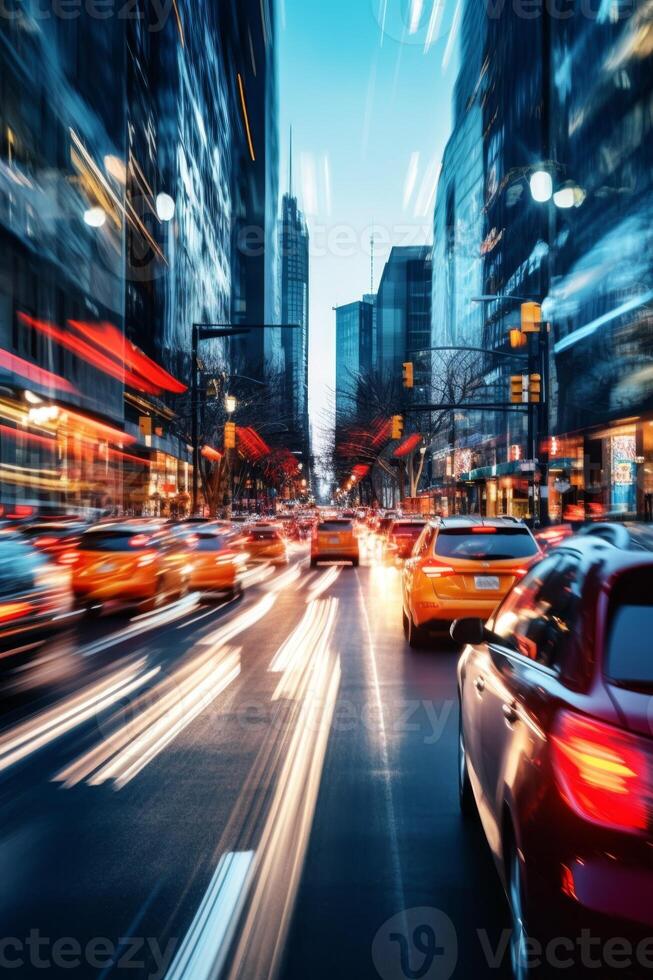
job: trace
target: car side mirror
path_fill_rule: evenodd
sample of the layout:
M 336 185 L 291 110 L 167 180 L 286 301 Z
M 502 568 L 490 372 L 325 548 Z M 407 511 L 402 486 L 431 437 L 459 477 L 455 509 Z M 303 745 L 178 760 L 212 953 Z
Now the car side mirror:
M 467 618 L 454 621 L 450 630 L 450 634 L 454 642 L 462 646 L 467 645 L 480 645 L 486 638 L 486 632 L 484 622 L 481 618 Z

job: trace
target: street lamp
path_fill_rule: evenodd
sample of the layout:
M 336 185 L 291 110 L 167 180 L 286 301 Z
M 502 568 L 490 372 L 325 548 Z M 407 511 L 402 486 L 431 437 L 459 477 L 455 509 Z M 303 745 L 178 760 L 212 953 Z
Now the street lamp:
M 106 215 L 103 209 L 97 205 L 84 211 L 83 220 L 89 227 L 98 228 L 102 227 L 105 223 L 106 219 Z
M 225 400 L 225 409 L 228 415 L 232 415 L 236 410 L 237 404 L 237 400 L 235 396 L 231 395 L 226 395 Z
M 552 199 L 553 193 L 553 183 L 551 175 L 547 170 L 537 170 L 531 175 L 529 183 L 532 199 L 538 203 L 545 203 Z
M 157 194 L 155 203 L 157 215 L 162 222 L 170 222 L 174 216 L 175 210 L 175 203 L 172 197 L 168 193 L 161 193 Z

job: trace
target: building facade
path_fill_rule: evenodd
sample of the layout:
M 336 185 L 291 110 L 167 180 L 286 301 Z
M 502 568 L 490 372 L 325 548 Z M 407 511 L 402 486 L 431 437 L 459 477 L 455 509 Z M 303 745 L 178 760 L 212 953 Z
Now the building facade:
M 373 369 L 372 349 L 373 341 L 374 307 L 367 301 L 356 301 L 336 308 L 336 418 L 337 424 L 344 422 L 356 412 L 359 379 L 371 373 Z
M 429 399 L 431 383 L 431 309 L 432 275 L 431 250 L 429 246 L 393 247 L 382 274 L 377 294 L 376 315 L 376 350 L 374 369 L 383 379 L 402 379 L 402 364 L 408 360 L 414 362 L 414 380 L 413 399 L 423 402 Z
M 191 332 L 193 323 L 278 322 L 276 79 L 274 14 L 271 2 L 181 3 L 160 22 L 149 5 L 138 17 L 99 19 L 80 9 L 74 17 L 37 17 L 17 6 L 15 18 L 7 17 L 0 39 L 0 380 L 2 390 L 0 441 L 1 505 L 100 512 L 181 513 L 189 505 Z M 200 351 L 209 376 L 237 371 L 242 353 L 217 340 Z M 283 364 L 280 331 L 252 335 L 256 364 L 268 360 L 266 350 Z

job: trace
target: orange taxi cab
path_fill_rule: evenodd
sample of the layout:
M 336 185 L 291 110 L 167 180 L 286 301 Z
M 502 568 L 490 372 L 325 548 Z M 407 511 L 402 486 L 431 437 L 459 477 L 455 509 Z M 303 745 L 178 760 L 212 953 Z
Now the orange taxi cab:
M 356 568 L 359 563 L 359 543 L 354 531 L 353 519 L 329 518 L 318 522 L 313 531 L 311 542 L 311 567 L 315 567 L 320 561 L 343 561 L 350 562 Z
M 88 612 L 98 611 L 105 603 L 114 602 L 140 605 L 144 611 L 156 609 L 167 601 L 181 597 L 188 591 L 192 569 L 191 558 L 191 542 L 166 533 L 149 523 L 125 522 L 112 524 L 97 525 L 82 534 L 78 545 L 76 559 L 72 565 L 72 588 L 76 606 Z
M 242 575 L 248 558 L 241 548 L 242 538 L 241 534 L 218 525 L 195 529 L 192 558 L 193 568 L 190 581 L 191 589 L 207 594 L 225 594 L 231 598 L 241 595 L 243 590 Z
M 453 517 L 428 523 L 416 543 L 411 557 L 404 565 L 402 580 L 402 613 L 404 632 L 411 646 L 417 646 L 424 641 L 429 630 L 447 631 L 453 620 L 465 618 L 488 618 L 505 595 L 541 555 L 540 548 L 526 525 L 510 518 Z
M 269 561 L 276 564 L 288 564 L 287 544 L 280 529 L 273 524 L 255 524 L 248 528 L 245 537 L 244 547 L 247 554 L 253 561 Z

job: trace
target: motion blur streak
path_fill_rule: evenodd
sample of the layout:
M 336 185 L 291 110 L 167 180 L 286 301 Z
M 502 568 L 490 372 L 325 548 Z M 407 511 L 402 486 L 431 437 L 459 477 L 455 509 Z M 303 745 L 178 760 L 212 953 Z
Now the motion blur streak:
M 277 672 L 282 671 L 283 675 L 273 695 L 273 702 L 283 697 L 292 698 L 296 693 L 298 672 L 307 664 L 312 656 L 318 657 L 323 655 L 328 645 L 334 628 L 337 613 L 338 599 L 331 598 L 325 601 L 317 601 L 311 604 L 299 625 L 278 651 L 270 667 L 270 671 Z
M 242 613 L 231 622 L 224 625 L 204 638 L 198 643 L 198 647 L 208 647 L 215 649 L 221 646 L 262 619 L 272 608 L 276 598 L 274 593 L 270 593 L 262 598 L 251 608 Z
M 223 854 L 210 885 L 178 953 L 167 974 L 167 980 L 193 980 L 197 977 L 216 976 L 215 965 L 221 961 L 223 950 L 229 945 L 245 898 L 249 874 L 254 856 L 254 851 L 230 852 Z
M 196 592 L 191 594 L 163 609 L 153 613 L 148 613 L 133 617 L 131 625 L 122 630 L 89 644 L 81 649 L 81 655 L 86 656 L 91 656 L 114 646 L 133 635 L 140 635 L 147 631 L 174 621 L 186 615 L 199 604 L 199 596 Z
M 394 803 L 386 724 L 380 685 L 375 645 L 363 591 L 358 579 L 358 593 L 361 619 L 364 624 L 372 678 L 372 689 L 379 719 L 379 749 L 381 754 L 387 813 L 388 830 L 396 893 L 397 908 L 406 909 L 405 894 L 397 834 L 397 824 Z
M 143 659 L 138 662 L 115 673 L 104 681 L 91 686 L 79 695 L 66 700 L 9 731 L 0 740 L 0 771 L 5 770 L 99 713 L 105 710 L 143 686 L 159 672 L 159 666 L 141 674 L 147 660 Z
M 301 569 L 298 563 L 296 565 L 280 575 L 277 576 L 270 584 L 265 586 L 265 588 L 275 592 L 277 592 L 298 580 L 300 577 Z
M 256 854 L 253 871 L 254 883 L 251 897 L 228 975 L 229 979 L 274 978 L 279 971 L 302 871 L 320 785 L 326 750 L 340 683 L 341 671 L 339 657 L 327 649 L 326 655 L 312 658 L 312 670 L 307 670 L 302 687 L 303 700 L 285 757 Z M 319 703 L 321 710 L 319 724 L 314 717 L 314 703 Z
M 89 785 L 100 785 L 110 779 L 114 779 L 114 788 L 118 791 L 140 772 L 240 674 L 240 652 L 225 648 L 217 653 L 211 652 L 201 656 L 163 681 L 134 704 L 133 711 L 138 712 L 140 708 L 149 705 L 128 724 L 119 729 L 97 746 L 57 773 L 54 780 L 70 788 L 86 778 Z
M 306 601 L 308 603 L 319 597 L 324 592 L 332 586 L 342 571 L 342 566 L 333 566 L 324 573 L 310 589 L 307 596 Z

